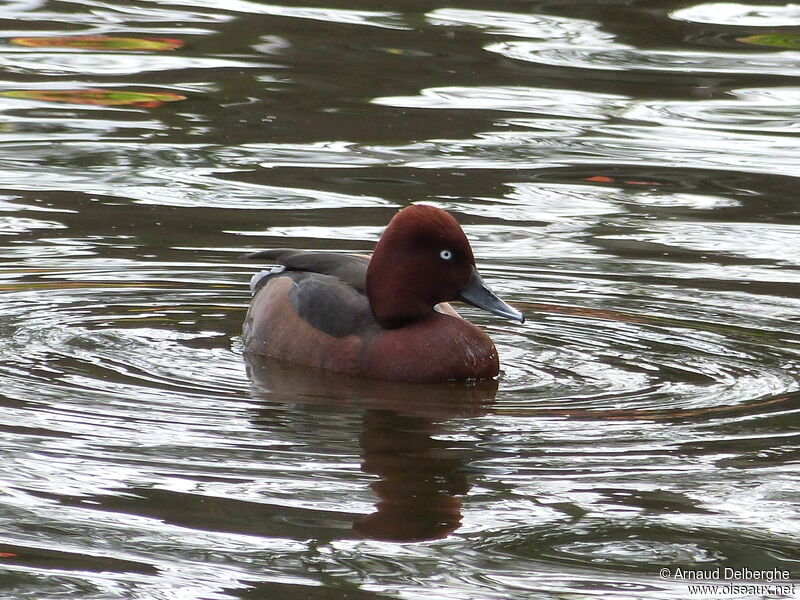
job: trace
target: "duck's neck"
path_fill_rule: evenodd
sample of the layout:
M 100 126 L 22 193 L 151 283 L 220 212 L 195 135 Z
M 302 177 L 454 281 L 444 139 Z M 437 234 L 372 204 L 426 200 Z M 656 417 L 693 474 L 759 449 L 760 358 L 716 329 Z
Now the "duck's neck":
M 388 329 L 398 328 L 428 318 L 435 313 L 433 305 L 425 299 L 425 293 L 415 276 L 415 271 L 410 263 L 386 265 L 379 260 L 376 265 L 374 256 L 368 268 L 366 278 L 366 292 L 373 314 L 380 325 Z

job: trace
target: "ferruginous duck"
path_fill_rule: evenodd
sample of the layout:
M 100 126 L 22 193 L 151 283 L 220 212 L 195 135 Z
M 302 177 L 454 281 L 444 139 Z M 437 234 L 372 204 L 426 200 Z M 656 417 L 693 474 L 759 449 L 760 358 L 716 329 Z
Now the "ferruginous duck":
M 398 212 L 385 229 L 371 257 L 356 255 L 282 249 L 257 252 L 248 257 L 274 260 L 279 266 L 255 275 L 251 281 L 252 300 L 243 329 L 245 353 L 264 355 L 359 377 L 406 382 L 430 383 L 495 378 L 499 372 L 499 357 L 493 341 L 483 330 L 461 317 L 447 302 L 460 300 L 503 317 L 524 323 L 524 315 L 498 298 L 483 281 L 476 268 L 472 249 L 459 223 L 446 211 L 427 205 L 412 205 Z

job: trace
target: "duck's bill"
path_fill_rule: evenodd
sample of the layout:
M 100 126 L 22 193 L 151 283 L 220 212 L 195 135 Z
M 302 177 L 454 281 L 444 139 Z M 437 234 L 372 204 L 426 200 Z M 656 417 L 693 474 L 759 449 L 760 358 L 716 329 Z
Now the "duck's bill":
M 469 304 L 485 310 L 493 314 L 504 317 L 524 323 L 524 315 L 519 311 L 512 307 L 496 296 L 494 292 L 485 284 L 477 270 L 473 267 L 471 275 L 467 283 L 460 293 L 461 299 Z

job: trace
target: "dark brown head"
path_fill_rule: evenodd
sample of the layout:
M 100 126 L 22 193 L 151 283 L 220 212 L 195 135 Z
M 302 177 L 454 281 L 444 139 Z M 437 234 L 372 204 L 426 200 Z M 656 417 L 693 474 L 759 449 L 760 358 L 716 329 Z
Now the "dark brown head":
M 429 317 L 437 303 L 458 300 L 463 300 L 497 314 L 522 321 L 522 315 L 495 296 L 483 283 L 475 267 L 472 249 L 458 222 L 446 211 L 427 205 L 413 205 L 398 212 L 391 220 L 376 247 L 368 268 L 366 279 L 367 294 L 375 317 L 381 325 L 388 328 L 397 327 Z

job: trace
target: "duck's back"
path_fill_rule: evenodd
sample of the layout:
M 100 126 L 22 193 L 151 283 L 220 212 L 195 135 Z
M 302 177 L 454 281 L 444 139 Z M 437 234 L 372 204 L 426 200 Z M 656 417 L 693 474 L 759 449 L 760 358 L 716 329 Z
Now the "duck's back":
M 365 295 L 365 289 L 366 273 L 369 262 L 369 256 L 346 254 L 337 254 L 329 252 L 319 252 L 288 249 L 271 249 L 252 253 L 246 258 L 257 259 L 263 258 L 273 261 L 282 267 L 284 271 L 289 271 L 322 274 L 335 277 L 343 283 Z M 264 275 L 279 273 L 282 269 L 274 269 L 267 271 L 263 271 L 255 276 L 251 285 L 251 291 L 255 294 L 256 288 Z

